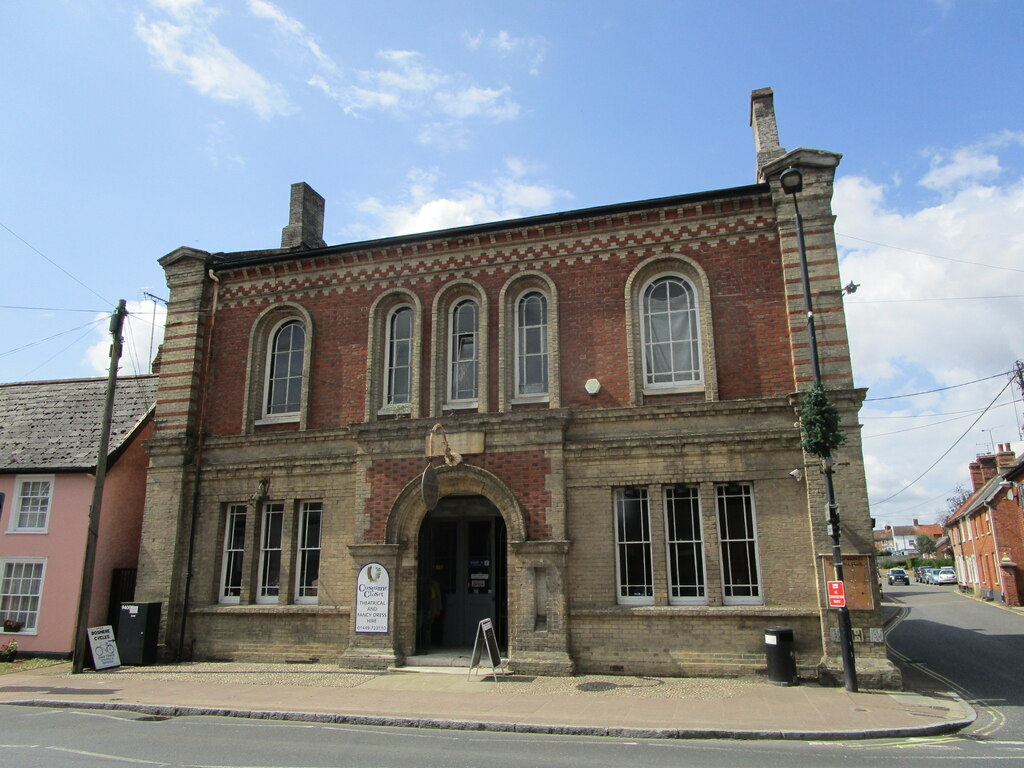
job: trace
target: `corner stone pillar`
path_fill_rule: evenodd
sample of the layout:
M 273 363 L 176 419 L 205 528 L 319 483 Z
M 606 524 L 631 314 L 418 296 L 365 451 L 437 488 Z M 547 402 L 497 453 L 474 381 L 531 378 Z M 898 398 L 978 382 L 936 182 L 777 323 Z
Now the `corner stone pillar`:
M 567 579 L 569 541 L 551 540 L 510 541 L 509 576 L 510 588 L 514 582 L 518 587 L 508 591 L 516 603 L 509 605 L 510 654 L 509 665 L 518 674 L 565 676 L 573 674 L 576 667 L 569 650 Z
M 164 659 L 177 657 L 181 622 L 194 474 L 195 437 L 202 386 L 205 316 L 208 282 L 206 275 L 208 253 L 183 247 L 160 259 L 170 289 L 154 422 L 154 437 L 146 444 L 150 460 L 141 535 L 136 600 L 161 603 L 161 628 L 158 643 L 160 655 Z

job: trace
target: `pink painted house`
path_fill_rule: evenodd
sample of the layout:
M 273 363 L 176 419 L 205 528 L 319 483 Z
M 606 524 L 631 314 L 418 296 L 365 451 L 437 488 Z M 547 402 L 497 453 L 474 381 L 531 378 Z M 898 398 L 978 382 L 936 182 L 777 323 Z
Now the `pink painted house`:
M 66 656 L 72 652 L 106 386 L 106 378 L 0 384 L 0 601 L 0 644 L 16 639 L 21 653 Z M 148 460 L 143 443 L 151 434 L 157 376 L 122 377 L 117 384 L 88 625 L 95 626 L 116 622 L 120 602 L 133 600 Z

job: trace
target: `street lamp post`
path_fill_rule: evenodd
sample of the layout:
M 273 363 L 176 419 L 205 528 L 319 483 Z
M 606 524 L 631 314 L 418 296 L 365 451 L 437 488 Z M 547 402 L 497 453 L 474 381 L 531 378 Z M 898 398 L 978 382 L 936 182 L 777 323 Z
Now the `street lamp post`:
M 807 319 L 807 326 L 813 378 L 815 385 L 821 385 L 820 365 L 802 220 L 796 196 L 802 189 L 802 172 L 797 168 L 791 167 L 781 172 L 780 181 L 783 191 L 791 196 L 794 204 L 796 233 Z M 840 539 L 840 520 L 833 482 L 833 464 L 830 456 L 820 456 L 824 476 L 828 516 L 836 581 L 844 582 L 844 575 Z M 845 605 L 838 609 L 838 621 L 845 685 L 847 691 L 854 692 L 858 691 L 849 610 Z

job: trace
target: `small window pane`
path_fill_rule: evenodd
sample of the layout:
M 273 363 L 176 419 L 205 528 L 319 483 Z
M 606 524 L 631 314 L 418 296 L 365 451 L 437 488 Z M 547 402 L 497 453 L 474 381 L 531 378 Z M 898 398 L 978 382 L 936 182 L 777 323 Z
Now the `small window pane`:
M 298 319 L 287 322 L 279 328 L 272 340 L 268 377 L 267 414 L 293 413 L 300 411 L 305 344 L 305 333 L 303 324 Z

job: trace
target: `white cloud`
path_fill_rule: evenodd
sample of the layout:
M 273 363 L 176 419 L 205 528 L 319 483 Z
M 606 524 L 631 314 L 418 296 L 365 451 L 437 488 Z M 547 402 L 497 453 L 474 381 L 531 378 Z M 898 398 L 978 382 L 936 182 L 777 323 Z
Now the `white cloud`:
M 931 390 L 974 381 L 1009 369 L 1022 352 L 1019 340 L 1024 298 L 966 298 L 1024 295 L 1024 235 L 1018 227 L 1024 207 L 1024 177 L 995 181 L 996 176 L 1010 177 L 999 149 L 1017 144 L 1016 134 L 1004 134 L 977 145 L 948 152 L 933 152 L 931 167 L 918 184 L 940 194 L 937 202 L 901 212 L 889 201 L 893 188 L 859 176 L 837 179 L 834 202 L 841 255 L 842 281 L 862 284 L 858 292 L 845 300 L 856 382 L 870 388 L 868 398 Z M 991 443 L 1014 442 L 1020 451 L 1019 417 L 1009 402 L 1017 389 L 1011 385 L 977 426 L 970 426 L 1005 383 L 1002 378 L 921 397 L 867 403 L 862 413 L 870 497 L 875 503 L 900 490 L 924 471 L 966 431 L 961 443 L 927 476 L 892 502 L 873 510 L 875 518 L 904 523 L 914 517 L 929 522 L 944 505 L 948 490 L 967 479 L 966 463 Z M 934 422 L 947 422 L 924 429 L 909 429 Z
M 531 74 L 538 75 L 548 46 L 547 40 L 539 36 L 516 36 L 503 29 L 490 37 L 482 30 L 474 34 L 463 32 L 463 38 L 469 50 L 476 51 L 483 48 L 494 52 L 501 57 L 515 57 L 525 62 Z
M 268 0 L 249 0 L 248 9 L 253 16 L 272 22 L 279 33 L 298 42 L 300 46 L 310 53 L 321 68 L 329 72 L 334 73 L 338 71 L 337 65 L 331 57 L 325 53 L 315 38 L 300 21 L 289 16 Z
M 122 337 L 124 341 L 122 355 L 119 365 L 119 374 L 124 375 L 149 374 L 152 360 L 162 342 L 166 315 L 166 307 L 150 300 L 126 302 L 128 314 L 123 327 Z M 96 318 L 95 332 L 101 338 L 85 351 L 85 361 L 99 374 L 107 374 L 110 363 L 110 346 L 111 340 L 108 323 L 104 319 L 110 315 L 98 314 Z
M 436 172 L 416 171 L 410 174 L 408 188 L 402 202 L 387 204 L 375 197 L 367 198 L 358 205 L 358 210 L 369 218 L 369 223 L 360 226 L 360 235 L 371 237 L 381 237 L 442 229 L 513 218 L 550 211 L 559 200 L 571 198 L 570 193 L 542 183 L 526 183 L 521 176 L 507 168 L 486 182 L 474 182 L 445 193 L 436 192 L 438 179 Z M 511 167 L 521 170 L 526 167 L 521 161 L 512 160 Z
M 152 0 L 152 6 L 170 15 L 170 20 L 150 20 L 140 13 L 136 18 L 135 32 L 146 45 L 159 66 L 186 79 L 199 93 L 217 100 L 245 104 L 264 119 L 290 112 L 291 108 L 286 94 L 282 88 L 271 83 L 220 42 L 211 28 L 220 11 L 206 7 L 201 0 Z
M 507 97 L 508 88 L 490 89 L 472 86 L 456 92 L 437 92 L 436 98 L 441 107 L 442 112 L 457 119 L 479 116 L 486 117 L 495 122 L 501 122 L 513 119 L 519 115 L 520 109 L 519 105 Z

